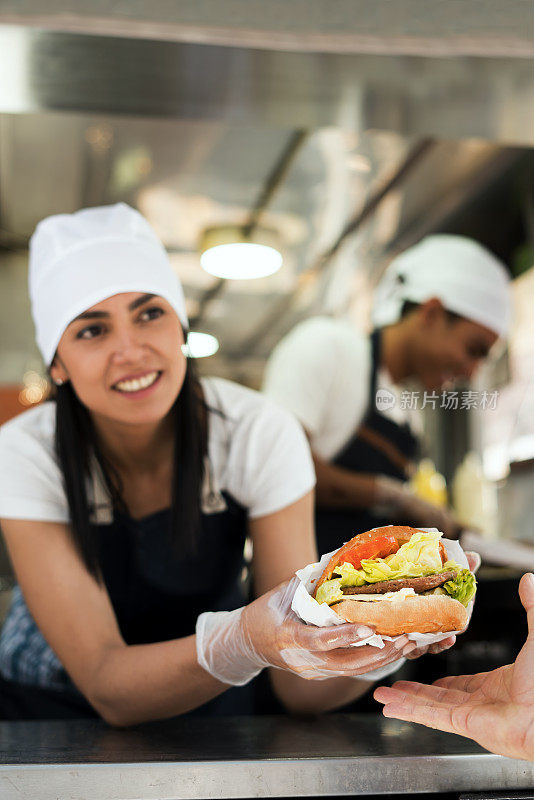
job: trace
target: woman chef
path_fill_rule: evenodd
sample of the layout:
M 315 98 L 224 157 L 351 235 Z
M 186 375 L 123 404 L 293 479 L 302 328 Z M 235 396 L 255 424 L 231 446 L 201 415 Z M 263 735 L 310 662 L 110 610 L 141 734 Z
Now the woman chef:
M 196 380 L 192 363 L 182 352 L 188 326 L 182 290 L 160 242 L 142 215 L 123 204 L 50 217 L 39 223 L 30 245 L 30 292 L 38 345 L 56 388 L 54 398 L 8 422 L 0 431 L 0 520 L 18 582 L 0 640 L 0 715 L 7 718 L 100 716 L 112 724 L 125 725 L 177 715 L 201 707 L 204 714 L 250 712 L 249 683 L 265 666 L 277 667 L 272 676 L 276 693 L 289 709 L 320 710 L 338 706 L 362 694 L 374 679 L 396 667 L 402 652 L 390 643 L 383 649 L 345 646 L 370 632 L 349 624 L 323 629 L 301 624 L 290 609 L 294 582 L 277 585 L 316 557 L 313 539 L 313 468 L 302 430 L 289 414 L 255 392 L 220 379 Z M 245 607 L 238 587 L 245 535 L 253 539 L 255 589 L 259 598 Z
M 316 532 L 320 554 L 331 551 L 360 531 L 392 522 L 440 528 L 448 537 L 457 535 L 457 523 L 450 512 L 417 498 L 407 485 L 417 457 L 418 441 L 417 420 L 408 403 L 403 403 L 402 389 L 413 383 L 442 402 L 441 390 L 457 378 L 470 378 L 499 336 L 506 334 L 510 315 L 509 281 L 505 267 L 483 247 L 469 238 L 451 235 L 431 235 L 393 260 L 376 292 L 373 317 L 374 331 L 368 339 L 346 319 L 313 318 L 300 324 L 275 348 L 266 370 L 264 391 L 295 414 L 307 432 L 312 447 L 317 477 Z

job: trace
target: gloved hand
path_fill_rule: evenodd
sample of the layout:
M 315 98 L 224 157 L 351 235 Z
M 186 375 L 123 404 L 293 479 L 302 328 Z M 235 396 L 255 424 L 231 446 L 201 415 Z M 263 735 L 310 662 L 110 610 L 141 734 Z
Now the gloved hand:
M 352 643 L 368 637 L 374 632 L 372 628 L 350 623 L 326 627 L 318 627 L 304 624 L 291 609 L 291 604 L 298 582 L 296 577 L 260 597 L 249 605 L 231 612 L 205 612 L 198 617 L 196 629 L 196 640 L 198 663 L 219 681 L 233 685 L 243 685 L 256 676 L 264 667 L 271 666 L 286 670 L 307 679 L 324 679 L 342 676 L 362 676 L 365 680 L 367 673 L 383 668 L 400 659 L 404 648 L 413 649 L 406 636 L 400 637 L 395 643 L 387 642 L 382 649 L 370 646 L 350 647 Z
M 443 533 L 445 538 L 457 539 L 461 531 L 461 527 L 452 512 L 428 502 L 418 497 L 407 484 L 397 479 L 388 476 L 380 475 L 375 478 L 375 503 L 374 510 L 381 514 L 392 518 L 392 524 L 398 520 L 415 526 L 428 527 L 435 527 Z

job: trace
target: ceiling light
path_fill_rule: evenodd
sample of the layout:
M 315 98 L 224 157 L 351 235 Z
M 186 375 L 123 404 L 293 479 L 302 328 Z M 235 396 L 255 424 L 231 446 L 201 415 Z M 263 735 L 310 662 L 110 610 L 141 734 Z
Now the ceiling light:
M 244 227 L 232 226 L 214 226 L 205 230 L 202 235 L 199 249 L 201 254 L 200 259 L 201 265 L 205 271 L 219 278 L 240 280 L 265 277 L 273 274 L 281 268 L 283 259 L 279 249 L 279 238 L 275 230 L 257 227 L 249 234 Z
M 201 358 L 210 356 L 217 352 L 219 348 L 219 343 L 216 337 L 206 333 L 192 331 L 188 333 L 187 343 L 182 346 L 182 350 L 186 356 L 194 358 Z

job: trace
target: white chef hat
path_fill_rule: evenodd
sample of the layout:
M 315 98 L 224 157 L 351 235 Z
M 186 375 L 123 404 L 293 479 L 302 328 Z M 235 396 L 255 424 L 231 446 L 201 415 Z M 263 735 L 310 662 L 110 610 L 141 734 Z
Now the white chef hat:
M 84 209 L 74 213 L 50 216 L 40 222 L 30 240 L 29 289 L 37 342 L 46 365 L 51 363 L 61 336 L 72 320 L 93 305 L 115 294 L 129 292 L 142 292 L 162 296 L 174 309 L 185 329 L 188 323 L 182 286 L 171 266 L 165 249 L 146 219 L 137 211 L 122 202 L 114 205 Z
M 481 245 L 473 240 L 462 236 L 443 234 L 435 234 L 427 237 L 395 258 L 389 265 L 376 290 L 373 308 L 373 323 L 378 328 L 398 321 L 404 301 L 421 303 L 436 296 L 446 309 L 489 328 L 500 336 L 506 335 L 511 321 L 511 296 L 509 275 L 503 264 Z

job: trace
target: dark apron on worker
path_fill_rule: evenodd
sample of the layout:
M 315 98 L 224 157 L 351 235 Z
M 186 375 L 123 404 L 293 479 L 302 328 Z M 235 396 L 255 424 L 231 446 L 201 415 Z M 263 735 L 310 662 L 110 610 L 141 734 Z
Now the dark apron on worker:
M 377 411 L 376 404 L 377 378 L 380 362 L 381 331 L 377 329 L 371 334 L 371 376 L 368 401 L 368 409 L 363 421 L 348 442 L 331 462 L 336 465 L 352 472 L 387 475 L 404 481 L 408 480 L 412 472 L 418 449 L 418 442 L 407 424 L 400 425 Z M 356 534 L 383 525 L 391 524 L 392 520 L 372 514 L 369 509 L 337 509 L 317 508 L 315 519 L 318 551 L 321 555 L 336 549 Z
M 218 511 L 202 514 L 197 552 L 193 555 L 186 555 L 170 537 L 170 509 L 160 511 L 139 520 L 115 512 L 112 523 L 93 525 L 99 544 L 102 573 L 122 636 L 128 645 L 146 644 L 176 639 L 194 634 L 197 617 L 204 611 L 234 610 L 246 602 L 240 583 L 247 526 L 247 511 L 223 491 L 219 496 Z M 0 684 L 0 717 L 4 719 L 69 718 L 96 717 L 96 712 L 74 686 L 65 672 L 65 690 L 32 687 L 1 679 Z M 232 688 L 190 713 L 211 716 L 253 713 L 252 685 Z M 181 681 L 177 672 L 176 681 Z

